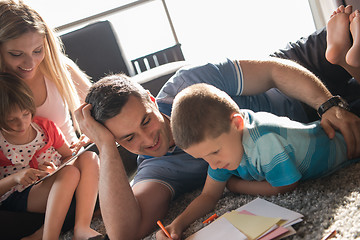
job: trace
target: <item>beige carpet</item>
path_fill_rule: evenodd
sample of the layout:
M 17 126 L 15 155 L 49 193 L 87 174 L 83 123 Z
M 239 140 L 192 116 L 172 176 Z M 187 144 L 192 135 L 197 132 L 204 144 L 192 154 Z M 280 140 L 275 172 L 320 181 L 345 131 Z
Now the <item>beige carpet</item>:
M 360 162 L 345 168 L 330 176 L 322 179 L 314 180 L 301 183 L 295 191 L 286 194 L 270 197 L 261 197 L 264 199 L 284 207 L 298 212 L 304 215 L 304 221 L 298 224 L 294 225 L 297 234 L 286 239 L 320 239 L 332 230 L 337 230 L 337 235 L 332 239 L 360 239 Z M 191 225 L 184 234 L 185 238 L 203 227 L 202 221 L 204 220 L 215 212 L 219 215 L 237 208 L 247 203 L 256 198 L 256 197 L 235 194 L 225 191 L 223 197 L 218 204 L 214 211 Z M 165 225 L 170 223 L 200 192 L 199 190 L 182 196 L 172 203 L 169 213 L 163 221 Z M 105 229 L 100 218 L 95 218 L 91 227 L 105 234 Z M 71 239 L 73 233 L 69 232 L 59 238 L 64 240 Z M 143 239 L 150 240 L 155 239 L 155 232 Z

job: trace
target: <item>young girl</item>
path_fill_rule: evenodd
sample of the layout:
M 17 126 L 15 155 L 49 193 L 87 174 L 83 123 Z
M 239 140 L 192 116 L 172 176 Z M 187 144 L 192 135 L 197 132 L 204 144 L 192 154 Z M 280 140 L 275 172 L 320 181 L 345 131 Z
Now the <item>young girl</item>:
M 91 221 L 98 189 L 97 184 L 99 167 L 98 162 L 86 161 L 89 156 L 96 153 L 86 152 L 79 156 L 73 165 L 66 166 L 57 173 L 38 184 L 28 187 L 32 183 L 52 172 L 63 162 L 71 157 L 72 152 L 60 129 L 50 120 L 40 117 L 34 117 L 36 108 L 31 90 L 23 81 L 16 77 L 7 73 L 0 73 L 0 204 L 0 208 L 13 211 L 45 212 L 45 221 L 43 227 L 28 239 L 58 239 L 66 215 L 74 194 L 76 199 L 76 206 L 74 234 L 74 239 L 87 239 L 101 234 L 90 228 Z M 83 172 L 87 172 L 87 177 L 83 177 Z

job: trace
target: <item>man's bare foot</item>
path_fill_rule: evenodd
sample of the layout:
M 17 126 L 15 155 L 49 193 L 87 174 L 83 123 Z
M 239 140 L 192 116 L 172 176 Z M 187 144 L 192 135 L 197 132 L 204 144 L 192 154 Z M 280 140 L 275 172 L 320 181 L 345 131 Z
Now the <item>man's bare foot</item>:
M 74 231 L 73 240 L 85 240 L 89 239 L 93 237 L 100 236 L 101 234 L 93 229 L 89 227 L 88 228 L 84 228 L 78 229 L 80 228 L 74 229 Z
M 346 61 L 350 66 L 355 67 L 360 67 L 360 12 L 359 10 L 355 10 L 349 17 L 350 23 L 350 31 L 352 35 L 353 40 L 353 44 L 346 55 Z
M 325 54 L 326 59 L 331 63 L 340 65 L 345 63 L 345 58 L 346 54 L 351 46 L 350 33 L 350 29 L 349 22 L 350 24 L 349 16 L 352 10 L 352 6 L 344 7 L 342 4 L 337 10 L 333 12 L 327 24 L 327 48 Z
M 31 235 L 23 238 L 20 240 L 41 240 L 43 236 L 43 234 L 44 226 L 43 226 L 40 228 L 35 232 Z

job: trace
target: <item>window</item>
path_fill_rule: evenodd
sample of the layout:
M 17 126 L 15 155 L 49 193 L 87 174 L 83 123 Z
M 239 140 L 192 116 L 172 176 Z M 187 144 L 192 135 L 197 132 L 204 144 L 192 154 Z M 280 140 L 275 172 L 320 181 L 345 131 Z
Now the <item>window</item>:
M 313 32 L 315 28 L 308 0 L 291 1 L 287 0 L 255 0 L 251 1 L 233 0 L 165 0 L 186 60 L 193 61 L 210 61 L 217 58 L 224 57 L 240 59 L 249 58 L 256 58 L 267 56 L 277 49 L 285 47 L 287 42 L 296 40 Z M 112 23 L 117 33 L 120 44 L 127 59 L 130 60 L 171 46 L 175 43 L 161 0 L 154 0 L 117 13 L 107 17 Z M 71 0 L 52 1 L 42 0 L 26 0 L 26 2 L 37 10 L 51 26 L 55 27 L 126 4 L 134 1 L 128 0 L 107 0 L 103 1 Z

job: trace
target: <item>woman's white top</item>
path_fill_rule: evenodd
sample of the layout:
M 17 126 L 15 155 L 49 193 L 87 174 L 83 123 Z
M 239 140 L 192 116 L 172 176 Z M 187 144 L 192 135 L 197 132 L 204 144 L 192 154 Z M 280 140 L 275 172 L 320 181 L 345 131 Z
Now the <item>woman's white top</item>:
M 46 78 L 45 79 L 45 83 L 47 91 L 47 97 L 45 101 L 41 106 L 37 107 L 36 114 L 34 115 L 46 118 L 52 121 L 60 128 L 69 144 L 77 141 L 77 138 L 71 117 L 70 116 L 70 112 L 67 104 L 63 100 L 56 86 L 53 82 Z

